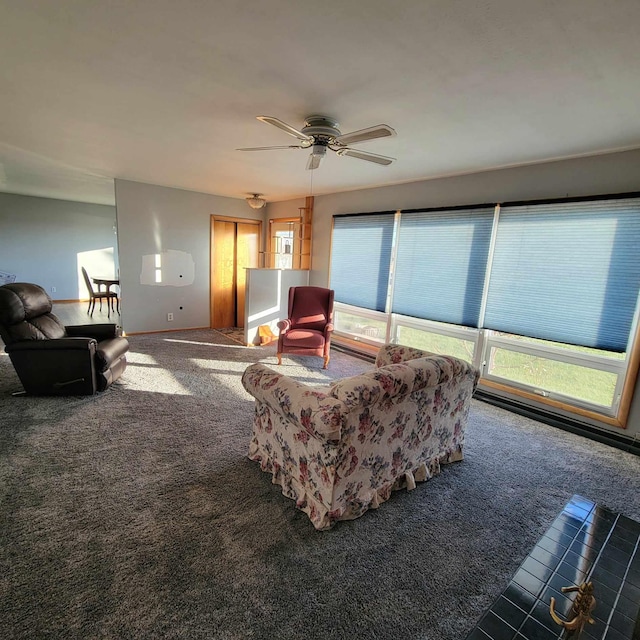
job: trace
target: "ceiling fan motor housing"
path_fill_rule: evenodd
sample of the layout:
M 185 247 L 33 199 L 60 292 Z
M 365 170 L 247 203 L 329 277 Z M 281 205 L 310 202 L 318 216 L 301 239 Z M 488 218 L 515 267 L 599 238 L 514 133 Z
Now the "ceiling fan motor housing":
M 339 123 L 335 120 L 324 116 L 312 115 L 305 118 L 305 125 L 301 130 L 303 134 L 316 137 L 318 142 L 328 144 L 336 137 L 341 135 L 339 128 Z

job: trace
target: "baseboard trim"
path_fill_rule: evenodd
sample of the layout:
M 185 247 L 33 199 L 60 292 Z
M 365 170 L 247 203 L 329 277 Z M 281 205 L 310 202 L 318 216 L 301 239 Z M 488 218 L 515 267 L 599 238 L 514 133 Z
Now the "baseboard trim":
M 521 404 L 516 401 L 490 394 L 478 388 L 474 394 L 474 398 L 487 403 L 564 430 L 622 450 L 640 456 L 640 443 L 637 439 L 633 439 L 613 433 L 606 433 L 599 429 L 570 419 L 551 414 L 539 409 Z
M 126 336 L 143 335 L 162 333 L 172 333 L 188 331 L 197 330 L 214 330 L 210 327 L 206 326 L 199 327 L 190 327 L 182 328 L 153 330 L 132 332 L 126 332 Z
M 377 348 L 375 353 L 365 352 L 361 349 L 361 343 L 356 343 L 360 348 L 354 348 L 342 341 L 339 343 L 332 341 L 331 348 L 336 350 L 369 362 L 375 362 L 376 358 Z

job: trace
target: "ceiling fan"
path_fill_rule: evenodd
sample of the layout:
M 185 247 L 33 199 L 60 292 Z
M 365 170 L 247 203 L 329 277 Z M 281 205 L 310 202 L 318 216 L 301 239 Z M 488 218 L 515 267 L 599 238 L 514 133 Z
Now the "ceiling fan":
M 330 117 L 319 115 L 311 115 L 306 118 L 303 128 L 299 130 L 274 117 L 268 116 L 257 116 L 258 120 L 277 127 L 300 141 L 297 145 L 243 148 L 236 150 L 245 151 L 258 151 L 280 149 L 312 149 L 307 164 L 307 170 L 317 169 L 322 159 L 326 154 L 327 149 L 331 149 L 339 156 L 347 156 L 387 166 L 393 162 L 394 158 L 350 148 L 349 144 L 366 142 L 372 140 L 396 135 L 395 130 L 385 124 L 381 124 L 349 133 L 342 134 L 338 127 L 339 123 Z

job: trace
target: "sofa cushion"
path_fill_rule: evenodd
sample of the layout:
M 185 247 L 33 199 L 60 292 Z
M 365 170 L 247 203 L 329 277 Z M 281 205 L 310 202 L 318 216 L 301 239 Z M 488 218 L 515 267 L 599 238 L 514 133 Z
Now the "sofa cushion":
M 376 367 L 380 367 L 392 364 L 396 364 L 434 355 L 433 353 L 402 345 L 392 344 L 386 344 L 380 349 L 376 358 Z
M 391 365 L 339 381 L 330 387 L 329 394 L 345 403 L 349 407 L 373 405 L 377 403 L 387 403 L 393 398 L 396 402 L 402 399 L 414 389 L 415 371 L 404 364 L 398 365 Z
M 321 349 L 324 345 L 325 341 L 323 333 L 314 330 L 300 329 L 292 329 L 286 333 L 283 340 L 283 344 L 287 347 L 310 349 Z
M 330 387 L 329 394 L 338 399 L 342 400 L 348 407 L 360 406 L 367 406 L 379 403 L 384 407 L 393 402 L 400 402 L 409 394 L 429 386 L 437 386 L 450 380 L 454 375 L 458 375 L 462 369 L 456 368 L 458 361 L 447 356 L 430 356 L 380 367 L 370 372 L 342 380 Z

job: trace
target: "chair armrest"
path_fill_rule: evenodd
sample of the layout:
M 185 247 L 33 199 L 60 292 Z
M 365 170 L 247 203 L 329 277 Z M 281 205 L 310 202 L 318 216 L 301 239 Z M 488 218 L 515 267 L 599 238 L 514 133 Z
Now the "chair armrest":
M 119 337 L 122 333 L 121 328 L 112 323 L 107 323 L 103 324 L 93 324 L 66 326 L 65 329 L 68 337 L 88 337 L 93 338 L 99 341 Z
M 126 354 L 129 349 L 129 344 L 127 339 L 122 337 L 117 337 L 111 339 L 103 340 L 98 343 L 96 353 L 96 359 L 102 370 L 103 370 L 111 366 L 111 364 Z
M 30 340 L 14 343 L 6 346 L 4 350 L 8 353 L 13 353 L 31 351 L 53 351 L 82 350 L 95 352 L 97 345 L 96 339 L 83 337 L 81 338 L 68 337 L 64 338 L 44 340 Z
M 334 330 L 334 325 L 331 323 L 327 323 L 325 326 L 324 331 L 324 335 L 326 336 Z
M 248 367 L 242 377 L 242 386 L 260 403 L 267 404 L 271 410 L 280 414 L 283 418 L 321 441 L 339 441 L 347 410 L 344 403 L 327 395 L 323 389 L 304 385 L 259 363 Z
M 277 326 L 281 333 L 285 333 L 289 330 L 291 326 L 291 321 L 288 319 L 278 321 Z

